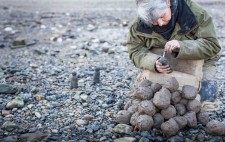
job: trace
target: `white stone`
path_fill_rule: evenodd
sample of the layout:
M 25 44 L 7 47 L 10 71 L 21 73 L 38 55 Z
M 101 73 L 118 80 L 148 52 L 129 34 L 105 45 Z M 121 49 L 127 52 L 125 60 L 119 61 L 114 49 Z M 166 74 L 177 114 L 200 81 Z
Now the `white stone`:
M 58 26 L 59 28 L 63 28 L 63 25 L 59 24 Z
M 7 32 L 10 32 L 14 30 L 10 27 L 6 27 L 4 30 Z
M 82 100 L 86 101 L 88 98 L 89 97 L 85 94 L 83 94 L 80 96 Z
M 57 41 L 57 42 L 61 43 L 63 41 L 62 38 L 58 38 Z
M 69 47 L 72 49 L 77 49 L 77 46 L 75 45 Z
M 35 116 L 38 118 L 41 118 L 42 116 L 39 112 L 35 112 Z
M 100 41 L 100 40 L 96 38 L 97 39 L 93 39 L 92 42 L 95 43 L 99 43 Z
M 80 126 L 85 124 L 85 121 L 81 119 L 79 119 L 75 121 L 77 125 L 79 125 Z
M 46 29 L 46 26 L 45 25 L 41 25 L 41 29 Z
M 91 31 L 95 29 L 95 26 L 91 24 L 90 23 L 87 27 L 87 30 Z
M 59 30 L 55 27 L 51 27 L 51 29 L 50 27 L 51 31 L 55 31 L 55 32 Z
M 60 132 L 56 129 L 52 129 L 52 131 L 51 129 L 52 133 L 56 133 Z
M 30 110 L 34 105 L 33 104 L 30 104 L 27 106 Z
M 33 68 L 38 68 L 38 65 L 34 64 L 30 64 L 30 67 Z

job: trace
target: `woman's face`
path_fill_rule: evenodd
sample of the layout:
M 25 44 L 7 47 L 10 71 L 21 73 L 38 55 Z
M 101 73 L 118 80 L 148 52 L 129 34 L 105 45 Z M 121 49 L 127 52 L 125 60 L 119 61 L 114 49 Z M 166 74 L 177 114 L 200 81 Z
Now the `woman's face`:
M 171 9 L 170 8 L 166 8 L 165 11 L 164 9 L 160 17 L 161 18 L 159 18 L 155 20 L 154 20 L 152 24 L 154 25 L 163 26 L 168 24 L 171 18 L 172 13 L 171 15 Z

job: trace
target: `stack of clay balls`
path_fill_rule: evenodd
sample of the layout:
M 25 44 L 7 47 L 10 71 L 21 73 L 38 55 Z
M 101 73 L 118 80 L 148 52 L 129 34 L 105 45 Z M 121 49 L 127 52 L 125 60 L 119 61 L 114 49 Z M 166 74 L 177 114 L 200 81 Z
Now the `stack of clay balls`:
M 131 98 L 125 105 L 124 110 L 119 111 L 116 116 L 116 122 L 123 124 L 131 124 L 134 128 L 135 131 L 148 131 L 152 129 L 152 128 L 161 129 L 164 135 L 171 136 L 177 134 L 180 129 L 187 127 L 196 127 L 199 122 L 204 126 L 206 126 L 205 130 L 210 134 L 217 135 L 225 135 L 225 125 L 221 122 L 214 120 L 209 122 L 209 118 L 208 114 L 205 110 L 201 108 L 201 103 L 199 97 L 197 88 L 193 86 L 188 85 L 184 85 L 180 91 L 179 89 L 179 84 L 176 78 L 172 77 L 163 85 L 146 80 L 138 82 L 131 94 Z

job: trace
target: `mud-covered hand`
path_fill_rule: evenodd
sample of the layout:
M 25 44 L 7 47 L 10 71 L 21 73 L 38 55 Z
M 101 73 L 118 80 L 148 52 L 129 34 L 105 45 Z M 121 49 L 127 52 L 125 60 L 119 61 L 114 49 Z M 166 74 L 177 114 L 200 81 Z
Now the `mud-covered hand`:
M 170 73 L 171 72 L 171 68 L 170 68 L 169 64 L 166 64 L 166 65 L 160 62 L 160 59 L 158 59 L 155 64 L 155 68 L 157 72 L 162 73 Z
M 178 52 L 179 52 L 180 48 L 180 45 L 178 41 L 176 40 L 170 40 L 172 41 L 168 41 L 165 45 L 165 50 L 167 53 Z

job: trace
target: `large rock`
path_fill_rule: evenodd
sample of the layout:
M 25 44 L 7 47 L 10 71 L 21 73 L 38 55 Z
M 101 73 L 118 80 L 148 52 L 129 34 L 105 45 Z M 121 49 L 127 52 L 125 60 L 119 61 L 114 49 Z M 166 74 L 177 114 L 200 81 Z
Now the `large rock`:
M 24 106 L 24 102 L 23 99 L 19 98 L 21 97 L 16 97 L 16 98 L 9 102 L 6 106 L 7 109 L 20 108 Z
M 17 136 L 9 136 L 5 138 L 2 140 L 5 142 L 18 142 L 18 140 Z
M 123 133 L 128 134 L 131 132 L 132 132 L 133 129 L 132 126 L 131 126 L 124 124 L 119 124 L 116 126 L 115 127 L 113 130 L 115 133 L 125 134 Z
M 13 94 L 17 92 L 18 90 L 15 86 L 7 84 L 0 84 L 0 93 L 5 94 Z
M 31 142 L 43 140 L 44 138 L 48 136 L 48 134 L 47 133 L 43 133 L 39 131 L 38 131 L 34 133 L 30 133 L 22 134 L 20 137 L 20 139 L 23 141 L 28 141 L 26 142 L 30 141 Z
M 7 122 L 9 121 L 5 122 L 2 126 L 2 129 L 8 131 L 12 131 L 14 129 L 18 127 L 15 123 L 11 122 Z

